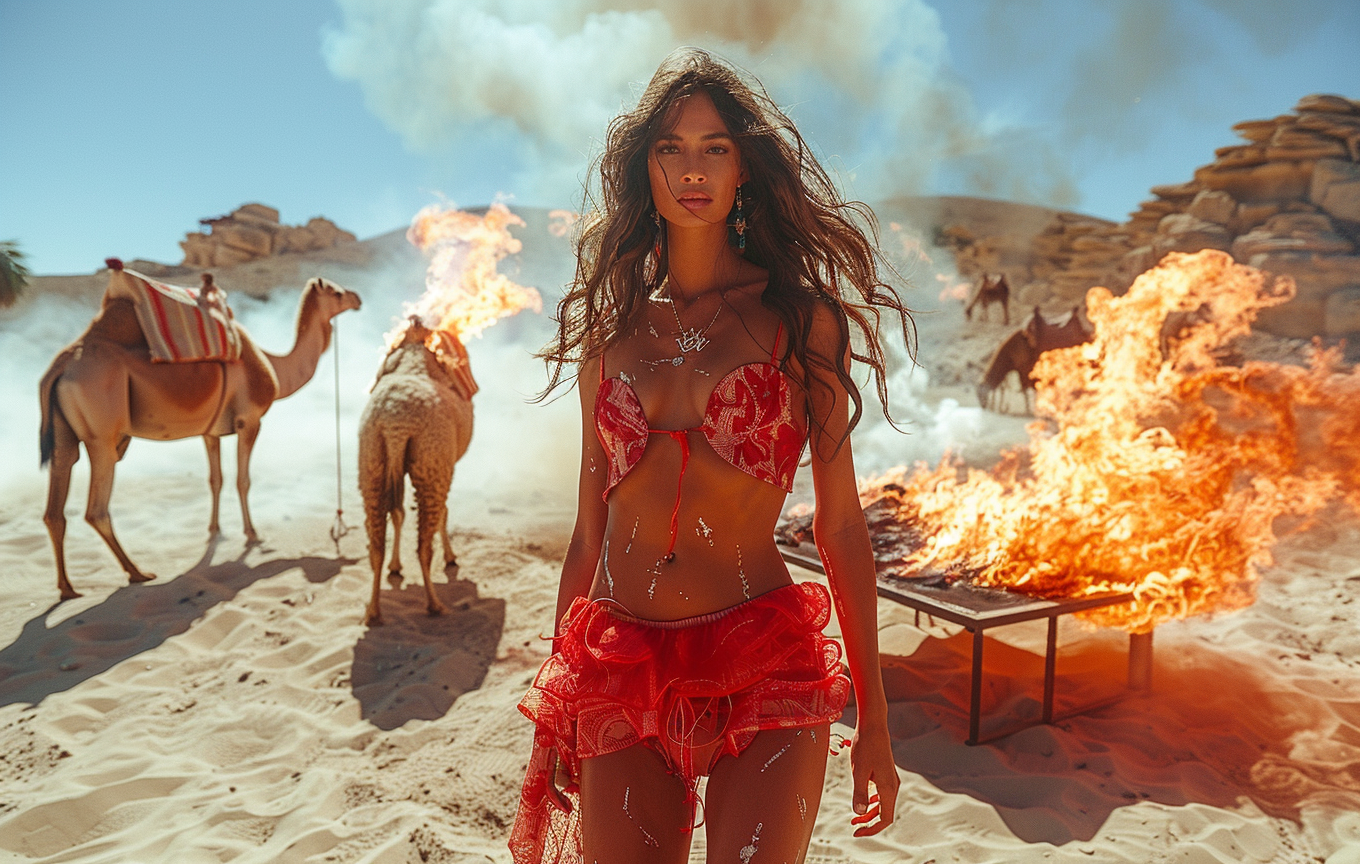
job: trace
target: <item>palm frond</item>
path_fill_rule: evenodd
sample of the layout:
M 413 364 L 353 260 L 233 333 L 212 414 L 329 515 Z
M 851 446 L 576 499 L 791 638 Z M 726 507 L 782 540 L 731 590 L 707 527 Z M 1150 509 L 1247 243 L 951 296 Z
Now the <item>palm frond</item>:
M 31 274 L 24 262 L 25 256 L 20 249 L 17 241 L 0 241 L 0 307 L 7 307 L 13 305 L 28 286 Z

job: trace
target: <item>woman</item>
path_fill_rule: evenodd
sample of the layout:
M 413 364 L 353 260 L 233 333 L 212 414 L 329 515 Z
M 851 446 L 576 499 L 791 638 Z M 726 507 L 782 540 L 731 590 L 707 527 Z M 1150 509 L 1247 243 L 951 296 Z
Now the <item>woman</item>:
M 892 822 L 897 785 L 879 666 L 872 553 L 858 496 L 848 435 L 862 410 L 849 369 L 851 356 L 870 365 L 886 405 L 883 359 L 875 326 L 883 308 L 899 317 L 906 338 L 911 318 L 876 273 L 874 246 L 845 214 L 873 218 L 863 206 L 845 204 L 783 113 L 726 66 L 698 50 L 684 50 L 664 61 L 635 109 L 612 122 L 600 166 L 600 201 L 579 240 L 577 280 L 559 305 L 559 334 L 545 352 L 555 388 L 565 363 L 577 363 L 583 427 L 578 515 L 560 581 L 554 651 L 520 706 L 538 729 L 510 844 L 516 861 L 686 861 L 692 827 L 704 824 L 711 861 L 802 861 L 819 804 L 833 722 L 849 697 L 838 646 L 820 633 L 829 616 L 828 592 L 816 583 L 793 584 L 771 537 L 805 444 L 809 441 L 817 507 L 814 529 L 841 623 L 856 701 L 856 731 L 851 743 L 857 835 L 877 833 Z M 865 336 L 865 355 L 850 352 L 850 322 Z M 708 776 L 702 802 L 695 787 Z

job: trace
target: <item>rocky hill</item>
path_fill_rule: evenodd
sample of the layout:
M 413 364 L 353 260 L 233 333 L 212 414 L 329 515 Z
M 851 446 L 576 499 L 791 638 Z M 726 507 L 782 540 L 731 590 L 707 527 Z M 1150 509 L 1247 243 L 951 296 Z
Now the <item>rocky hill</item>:
M 936 244 L 954 249 L 960 274 L 976 280 L 984 272 L 1005 272 L 1022 305 L 1058 309 L 1072 306 L 1095 284 L 1121 292 L 1169 251 L 1191 252 L 1210 247 L 1230 252 L 1238 262 L 1296 279 L 1299 294 L 1291 303 L 1265 311 L 1256 325 L 1262 330 L 1284 337 L 1360 336 L 1360 135 L 1360 102 L 1333 95 L 1310 95 L 1299 101 L 1293 114 L 1239 123 L 1232 128 L 1248 143 L 1219 148 L 1214 161 L 1197 169 L 1188 182 L 1154 187 L 1152 194 L 1122 225 L 1072 213 L 1055 212 L 1039 232 L 1007 226 L 1000 232 L 979 231 L 962 211 L 952 222 L 945 213 L 936 218 Z

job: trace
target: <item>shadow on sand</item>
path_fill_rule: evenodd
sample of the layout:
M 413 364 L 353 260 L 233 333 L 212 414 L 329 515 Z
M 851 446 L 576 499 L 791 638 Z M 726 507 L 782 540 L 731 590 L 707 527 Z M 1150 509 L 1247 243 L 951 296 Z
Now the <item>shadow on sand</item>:
M 49 695 L 68 690 L 123 661 L 161 645 L 166 639 L 186 631 L 207 609 L 232 598 L 253 583 L 298 567 L 311 583 L 324 583 L 356 559 L 307 557 L 271 559 L 252 565 L 243 561 L 249 549 L 236 559 L 214 565 L 210 563 L 218 543 L 211 540 L 202 559 L 188 571 L 170 580 L 122 586 L 101 603 L 48 628 L 45 620 L 61 603 L 56 603 L 26 623 L 16 641 L 0 650 L 0 706 L 21 702 L 36 705 Z
M 922 775 L 942 791 L 965 794 L 992 806 L 1015 835 L 1028 842 L 1062 843 L 1093 838 L 1115 809 L 1147 799 L 1176 807 L 1195 802 L 1235 809 L 1244 796 L 1269 815 L 1297 820 L 1303 803 L 1325 801 L 1345 809 L 1360 809 L 1360 703 L 1327 681 L 1290 679 L 1232 657 L 1200 641 L 1158 644 L 1152 692 L 1046 726 L 1037 726 L 979 747 L 966 746 L 971 637 L 965 633 L 946 639 L 926 639 L 910 657 L 882 657 L 895 759 L 901 768 Z M 1043 658 L 989 639 L 983 702 L 984 726 L 1039 716 Z M 1126 652 L 1123 634 L 1110 634 L 1081 642 L 1060 655 L 1056 713 L 1118 692 L 1126 677 Z
M 382 592 L 383 625 L 369 628 L 355 647 L 351 674 L 352 692 L 361 705 L 361 717 L 383 730 L 392 730 L 413 719 L 435 720 L 443 716 L 460 695 L 479 688 L 496 653 L 505 621 L 505 600 L 496 598 L 479 598 L 474 582 L 456 578 L 456 570 L 449 570 L 450 583 L 433 585 L 437 595 L 449 611 L 440 616 L 427 615 L 424 586 L 418 577 L 403 588 Z

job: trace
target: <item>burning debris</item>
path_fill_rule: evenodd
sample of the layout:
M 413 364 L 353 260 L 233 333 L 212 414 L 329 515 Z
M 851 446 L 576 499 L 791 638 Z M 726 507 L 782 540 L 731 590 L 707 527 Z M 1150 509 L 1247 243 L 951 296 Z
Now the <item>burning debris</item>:
M 458 364 L 441 333 L 448 333 L 462 340 L 481 334 L 487 327 L 526 308 L 542 312 L 542 298 L 536 289 L 519 285 L 496 271 L 498 261 L 521 250 L 522 243 L 510 234 L 509 226 L 526 224 L 499 201 L 480 214 L 432 205 L 423 208 L 413 219 L 406 236 L 413 245 L 432 256 L 426 272 L 426 291 L 415 304 L 406 304 L 404 316 L 417 316 L 433 332 L 426 345 L 446 364 Z M 388 351 L 401 342 L 408 324 L 405 319 L 385 336 Z
M 902 577 L 959 579 L 1051 597 L 1074 597 L 1131 590 L 1136 603 L 1087 613 L 1097 623 L 1145 633 L 1163 621 L 1242 608 L 1254 602 L 1260 567 L 1271 564 L 1277 516 L 1309 517 L 1340 496 L 1360 505 L 1360 374 L 1340 372 L 1338 351 L 1317 351 L 1309 368 L 1262 362 L 1220 366 L 1223 345 L 1247 332 L 1258 311 L 1287 302 L 1295 295 L 1292 280 L 1273 280 L 1215 250 L 1190 255 L 1174 253 L 1138 278 L 1125 296 L 1116 298 L 1105 288 L 1090 289 L 1086 310 L 1095 330 L 1092 342 L 1044 354 L 1036 368 L 1038 423 L 1032 425 L 1030 445 L 1006 453 L 997 468 L 985 473 L 946 459 L 939 467 L 900 467 L 861 484 L 861 497 L 877 537 L 877 558 Z M 1185 324 L 1163 339 L 1163 322 L 1181 313 Z

